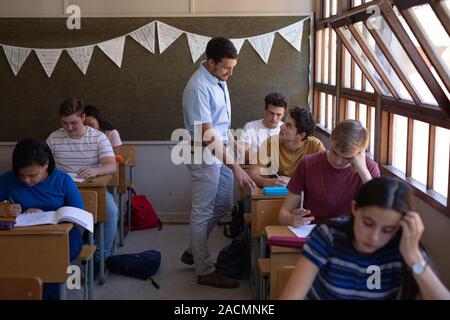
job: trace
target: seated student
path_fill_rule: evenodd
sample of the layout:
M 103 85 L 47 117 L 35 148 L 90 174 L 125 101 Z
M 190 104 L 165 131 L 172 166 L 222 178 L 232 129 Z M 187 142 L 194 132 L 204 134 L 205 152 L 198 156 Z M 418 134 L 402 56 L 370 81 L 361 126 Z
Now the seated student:
M 117 168 L 115 157 L 111 144 L 106 136 L 101 132 L 89 126 L 84 125 L 85 116 L 82 100 L 75 98 L 71 98 L 62 102 L 59 111 L 61 122 L 63 127 L 51 133 L 47 140 L 55 159 L 56 167 L 68 173 L 75 173 L 81 178 L 93 178 L 97 176 L 113 174 L 116 172 Z M 106 192 L 107 221 L 104 224 L 104 260 L 109 257 L 117 231 L 118 215 L 118 209 L 111 193 Z M 97 248 L 94 259 L 96 263 L 94 266 L 97 274 L 100 254 L 99 249 L 99 244 L 96 242 Z
M 122 145 L 122 142 L 119 133 L 112 124 L 107 121 L 102 115 L 97 108 L 91 105 L 87 105 L 84 109 L 85 117 L 84 124 L 89 126 L 104 133 L 109 140 L 116 154 L 118 154 L 117 147 Z
M 431 268 L 428 256 L 420 244 L 420 240 L 425 227 L 418 213 L 412 211 L 409 200 L 410 192 L 407 184 L 399 179 L 380 177 L 372 180 L 361 188 L 352 204 L 353 216 L 337 219 L 317 226 L 312 232 L 308 241 L 303 248 L 302 254 L 282 294 L 279 299 L 421 299 L 450 299 L 450 294 Z
M 280 134 L 267 139 L 260 148 L 257 165 L 252 165 L 249 174 L 258 186 L 271 186 L 275 185 L 284 186 L 288 183 L 291 177 L 300 161 L 305 155 L 314 153 L 326 150 L 321 141 L 315 137 L 311 136 L 314 130 L 315 124 L 311 114 L 308 109 L 296 106 L 290 109 L 286 121 L 281 127 Z M 269 175 L 279 175 L 275 178 L 267 177 Z M 271 151 L 275 151 L 274 155 Z
M 282 119 L 288 104 L 287 97 L 278 92 L 274 92 L 267 95 L 264 100 L 265 102 L 265 110 L 263 118 L 261 119 L 248 122 L 244 125 L 243 130 L 242 142 L 244 142 L 245 147 L 246 163 L 250 163 L 250 158 L 256 159 L 257 152 L 263 142 L 272 136 L 280 134 L 280 128 L 283 123 Z
M 308 224 L 316 218 L 321 219 L 347 215 L 351 212 L 351 201 L 363 184 L 380 175 L 378 164 L 364 155 L 369 139 L 369 134 L 358 120 L 345 120 L 338 124 L 332 132 L 330 150 L 306 156 L 300 162 L 287 187 L 289 192 L 279 213 L 279 224 L 297 226 Z M 299 208 L 302 190 L 304 194 L 304 209 Z
M 0 201 L 8 201 L 10 204 L 4 208 L 4 212 L 0 212 L 0 216 L 15 216 L 22 213 L 31 213 L 45 211 L 54 211 L 64 206 L 71 206 L 83 209 L 83 200 L 76 186 L 71 177 L 55 168 L 55 163 L 50 149 L 45 142 L 37 139 L 30 138 L 19 141 L 13 150 L 12 161 L 13 170 L 0 175 Z M 79 228 L 72 228 L 69 233 L 70 261 L 74 260 L 81 252 L 82 242 L 81 234 Z M 59 299 L 59 284 L 44 284 L 43 299 Z

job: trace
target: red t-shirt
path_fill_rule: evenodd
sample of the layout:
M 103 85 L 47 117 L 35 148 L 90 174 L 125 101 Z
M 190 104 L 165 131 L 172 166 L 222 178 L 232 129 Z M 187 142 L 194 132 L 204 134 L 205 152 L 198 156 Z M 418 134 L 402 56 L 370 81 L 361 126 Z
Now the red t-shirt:
M 352 166 L 342 169 L 336 169 L 331 166 L 327 159 L 327 151 L 306 155 L 300 162 L 287 187 L 289 191 L 296 194 L 300 194 L 303 189 L 304 193 L 304 208 L 310 210 L 312 215 L 316 217 L 316 221 L 325 218 L 331 218 L 339 216 L 351 214 L 351 202 L 361 187 L 362 183 L 361 179 Z M 366 165 L 372 177 L 376 177 L 380 176 L 380 171 L 376 162 L 366 157 Z

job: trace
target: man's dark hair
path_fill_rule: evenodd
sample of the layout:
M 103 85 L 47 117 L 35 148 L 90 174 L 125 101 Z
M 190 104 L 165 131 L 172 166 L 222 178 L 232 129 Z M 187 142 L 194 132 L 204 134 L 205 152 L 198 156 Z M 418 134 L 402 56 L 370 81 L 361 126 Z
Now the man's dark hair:
M 298 106 L 293 106 L 295 107 L 290 108 L 289 111 L 291 117 L 295 120 L 295 124 L 297 129 L 297 133 L 300 134 L 304 132 L 306 134 L 304 138 L 305 139 L 313 133 L 315 127 L 315 123 L 311 113 L 310 112 L 307 108 L 302 107 Z
M 278 107 L 282 107 L 285 109 L 286 109 L 288 105 L 288 101 L 286 96 L 278 92 L 274 92 L 269 94 L 265 97 L 265 108 L 266 110 L 269 104 Z
M 64 117 L 69 116 L 73 114 L 76 114 L 81 117 L 81 116 L 84 112 L 84 107 L 82 99 L 76 98 L 71 98 L 64 100 L 61 104 L 59 109 L 59 113 L 60 117 Z
M 221 62 L 223 58 L 234 59 L 238 59 L 238 54 L 236 49 L 233 43 L 229 39 L 222 37 L 213 37 L 208 43 L 206 49 L 206 55 L 207 59 L 212 59 L 216 63 Z

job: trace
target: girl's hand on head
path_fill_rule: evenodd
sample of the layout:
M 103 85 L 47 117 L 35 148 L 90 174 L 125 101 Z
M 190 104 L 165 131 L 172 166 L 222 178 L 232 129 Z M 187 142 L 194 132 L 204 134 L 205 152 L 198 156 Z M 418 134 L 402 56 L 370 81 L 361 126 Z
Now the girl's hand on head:
M 408 266 L 411 266 L 415 262 L 424 259 L 419 249 L 419 243 L 424 230 L 424 225 L 418 213 L 409 211 L 402 218 L 399 223 L 402 229 L 402 235 L 400 243 L 400 251 Z

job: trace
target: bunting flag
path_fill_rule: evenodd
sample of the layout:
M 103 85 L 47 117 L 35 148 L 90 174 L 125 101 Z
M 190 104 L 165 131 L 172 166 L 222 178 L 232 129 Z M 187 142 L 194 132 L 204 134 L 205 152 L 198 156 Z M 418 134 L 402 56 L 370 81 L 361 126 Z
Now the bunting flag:
M 153 54 L 155 53 L 155 22 L 153 22 L 129 34 L 133 39 Z
M 272 47 L 275 33 L 271 31 L 271 33 L 264 34 L 259 36 L 248 38 L 248 40 L 252 46 L 257 52 L 265 63 L 268 63 L 268 61 Z
M 158 38 L 159 52 L 162 53 L 180 37 L 184 33 L 186 33 L 188 45 L 190 50 L 191 56 L 194 63 L 200 58 L 205 51 L 207 44 L 211 37 L 187 32 L 171 26 L 160 21 L 156 20 L 125 35 L 99 43 L 74 48 L 46 49 L 19 47 L 0 44 L 3 48 L 6 57 L 14 74 L 16 76 L 32 50 L 36 52 L 39 60 L 48 77 L 50 77 L 60 57 L 62 50 L 66 50 L 71 58 L 84 75 L 86 75 L 95 46 L 97 46 L 119 67 L 121 67 L 124 49 L 125 37 L 129 36 L 151 53 L 155 54 L 155 46 L 156 32 L 158 32 Z M 284 39 L 292 45 L 297 51 L 301 52 L 301 42 L 304 23 L 309 17 L 277 30 L 264 34 L 247 38 L 239 38 L 231 39 L 238 53 L 247 39 L 264 62 L 268 63 L 276 32 Z
M 205 52 L 207 44 L 211 37 L 208 37 L 200 35 L 190 33 L 186 33 L 187 35 L 188 43 L 190 50 L 193 62 L 195 63 L 201 55 Z
M 3 49 L 7 59 L 14 74 L 16 76 L 31 51 L 31 49 L 27 48 L 18 47 L 3 45 Z
M 85 76 L 91 59 L 94 48 L 94 44 L 89 46 L 70 48 L 66 49 L 67 52 L 74 62 Z
M 62 49 L 34 49 L 43 68 L 49 78 L 50 78 L 53 71 L 58 61 L 62 51 Z
M 157 20 L 158 36 L 159 52 L 162 53 L 180 36 L 185 32 L 181 30 L 171 26 Z
M 244 38 L 240 38 L 238 39 L 230 39 L 233 43 L 238 53 L 238 55 L 246 39 Z
M 110 40 L 97 44 L 97 45 L 115 64 L 120 68 L 121 66 L 123 54 L 124 44 L 125 40 L 125 36 L 123 36 Z
M 288 42 L 298 51 L 300 52 L 301 50 L 301 41 L 303 29 L 303 23 L 306 19 L 303 20 L 278 30 L 278 33 Z

